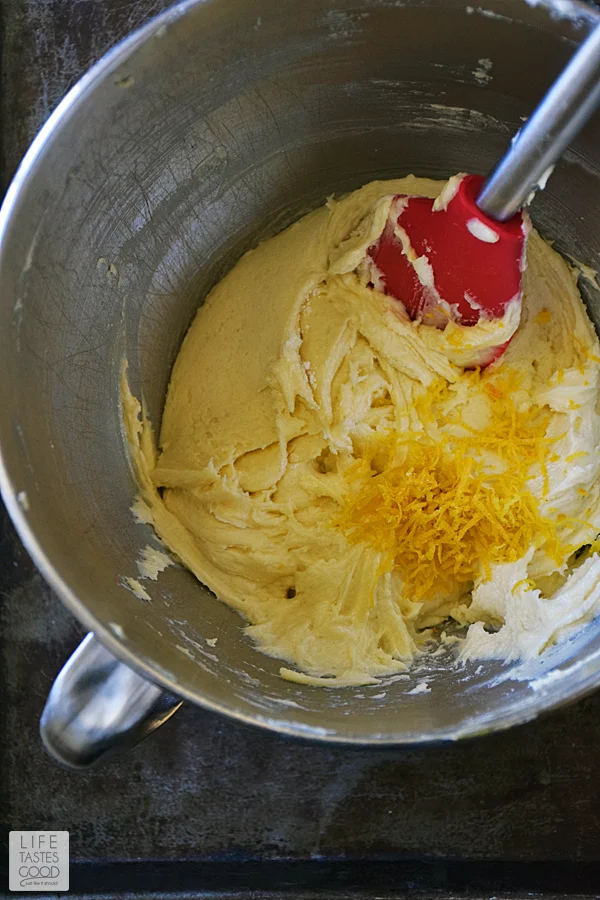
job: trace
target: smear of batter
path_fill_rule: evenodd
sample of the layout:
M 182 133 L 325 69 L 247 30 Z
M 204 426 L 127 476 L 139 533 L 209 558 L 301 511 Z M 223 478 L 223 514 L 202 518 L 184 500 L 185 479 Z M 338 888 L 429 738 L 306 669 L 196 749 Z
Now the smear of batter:
M 157 450 L 149 425 L 123 379 L 124 414 L 145 505 L 162 540 L 206 585 L 248 619 L 248 633 L 263 651 L 288 661 L 283 676 L 310 684 L 365 684 L 406 670 L 426 635 L 450 618 L 468 627 L 462 656 L 508 659 L 534 655 L 596 614 L 600 600 L 600 560 L 593 544 L 600 529 L 600 419 L 598 412 L 600 347 L 577 290 L 575 272 L 535 231 L 529 237 L 521 314 L 467 328 L 450 322 L 444 331 L 409 321 L 402 307 L 370 284 L 366 253 L 383 231 L 395 194 L 439 195 L 442 183 L 411 177 L 371 184 L 312 213 L 246 255 L 211 292 L 187 334 L 172 373 Z M 501 344 L 515 334 L 501 360 L 482 372 L 464 369 L 483 349 Z

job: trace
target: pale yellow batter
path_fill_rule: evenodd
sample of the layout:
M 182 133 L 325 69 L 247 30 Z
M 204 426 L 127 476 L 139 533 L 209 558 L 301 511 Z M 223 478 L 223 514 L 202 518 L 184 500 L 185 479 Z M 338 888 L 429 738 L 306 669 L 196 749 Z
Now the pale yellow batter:
M 600 529 L 599 414 L 600 347 L 579 295 L 573 270 L 535 231 L 529 238 L 522 313 L 512 308 L 503 321 L 463 328 L 450 323 L 444 331 L 407 321 L 399 305 L 368 285 L 366 250 L 382 233 L 395 193 L 437 196 L 443 184 L 413 177 L 371 184 L 312 213 L 246 255 L 211 292 L 185 338 L 169 386 L 157 452 L 148 423 L 138 421 L 139 406 L 123 385 L 124 411 L 143 495 L 158 534 L 198 578 L 248 619 L 248 632 L 261 649 L 286 661 L 283 676 L 312 683 L 368 683 L 406 668 L 419 648 L 423 632 L 451 617 L 469 627 L 461 652 L 466 657 L 513 658 L 536 655 L 565 632 L 595 615 L 600 601 L 600 558 L 589 549 L 575 561 L 575 550 L 594 541 Z M 464 370 L 482 350 L 515 335 L 502 359 L 481 374 Z M 445 510 L 444 497 L 454 497 L 452 509 Z

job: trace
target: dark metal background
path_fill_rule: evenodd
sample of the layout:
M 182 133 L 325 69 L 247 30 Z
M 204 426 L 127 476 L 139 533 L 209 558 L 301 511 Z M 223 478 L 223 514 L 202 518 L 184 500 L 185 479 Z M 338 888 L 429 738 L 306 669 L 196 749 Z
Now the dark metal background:
M 2 511 L 0 535 L 0 894 L 6 890 L 6 849 L 9 829 L 66 829 L 71 833 L 72 893 L 120 895 L 130 890 L 160 896 L 212 890 L 223 896 L 252 892 L 253 897 L 293 890 L 297 896 L 375 894 L 382 897 L 406 889 L 479 897 L 537 890 L 548 895 L 600 894 L 600 694 L 519 730 L 464 744 L 409 752 L 327 749 L 241 728 L 200 710 L 185 707 L 165 728 L 128 755 L 95 772 L 79 775 L 62 771 L 43 754 L 38 736 L 38 719 L 53 678 L 81 637 L 80 629 L 41 580 Z M 80 74 L 119 38 L 164 7 L 160 0 L 2 0 L 1 165 L 4 188 L 37 129 Z

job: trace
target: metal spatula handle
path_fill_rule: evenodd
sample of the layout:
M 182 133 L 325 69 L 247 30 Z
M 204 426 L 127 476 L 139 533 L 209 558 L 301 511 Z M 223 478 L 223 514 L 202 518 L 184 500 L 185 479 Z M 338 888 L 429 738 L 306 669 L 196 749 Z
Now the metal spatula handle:
M 496 220 L 505 221 L 513 216 L 525 203 L 531 192 L 536 190 L 548 169 L 554 164 L 600 104 L 600 26 L 598 24 L 585 41 L 515 138 L 510 148 L 486 180 L 477 199 L 477 205 L 485 214 Z

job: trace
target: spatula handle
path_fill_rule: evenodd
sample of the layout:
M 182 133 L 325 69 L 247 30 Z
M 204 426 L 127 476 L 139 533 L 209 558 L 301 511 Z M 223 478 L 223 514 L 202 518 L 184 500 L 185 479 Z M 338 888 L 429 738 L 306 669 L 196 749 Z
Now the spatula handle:
M 597 25 L 572 58 L 567 66 L 513 140 L 511 146 L 486 180 L 477 199 L 477 206 L 486 214 L 496 220 L 505 221 L 514 215 L 524 205 L 532 191 L 537 189 L 548 170 L 554 164 L 600 104 L 600 25 Z

